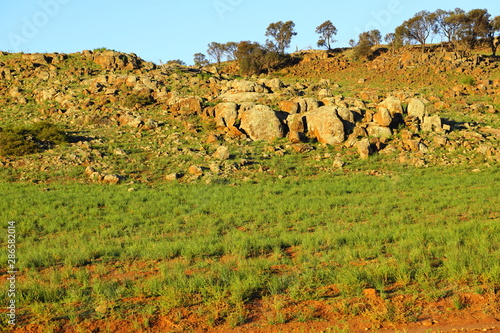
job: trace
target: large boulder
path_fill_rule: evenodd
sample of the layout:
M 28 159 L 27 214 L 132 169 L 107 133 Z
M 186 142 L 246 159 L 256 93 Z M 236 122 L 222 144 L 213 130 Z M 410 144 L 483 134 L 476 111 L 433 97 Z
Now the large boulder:
M 129 69 L 135 69 L 139 68 L 139 60 L 136 55 L 132 54 L 124 54 L 119 52 L 111 51 L 107 50 L 102 52 L 96 53 L 93 57 L 94 62 L 99 65 L 100 65 L 102 69 L 106 70 Z
M 257 105 L 252 108 L 241 113 L 241 123 L 240 127 L 253 141 L 265 140 L 270 141 L 275 139 L 285 137 L 285 130 L 283 125 L 275 112 L 270 107 L 263 105 Z
M 320 143 L 329 144 L 338 144 L 344 142 L 345 138 L 345 131 L 344 124 L 340 118 L 335 107 L 329 106 L 324 106 L 315 109 L 305 114 L 306 121 L 309 134 L 317 139 Z
M 273 78 L 275 79 L 260 79 L 257 83 L 268 88 L 273 92 L 279 91 L 281 89 L 285 88 L 285 86 L 282 81 L 278 78 Z
M 215 118 L 217 126 L 222 127 L 228 127 L 234 125 L 238 117 L 238 105 L 233 102 L 224 102 L 226 103 L 221 103 L 215 106 Z

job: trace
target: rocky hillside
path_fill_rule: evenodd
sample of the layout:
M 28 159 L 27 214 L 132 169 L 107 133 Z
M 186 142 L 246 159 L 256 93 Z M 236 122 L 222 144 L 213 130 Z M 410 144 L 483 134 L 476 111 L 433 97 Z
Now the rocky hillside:
M 436 165 L 471 165 L 477 170 L 500 163 L 500 133 L 498 112 L 500 104 L 500 69 L 496 60 L 478 55 L 464 59 L 455 53 L 440 51 L 423 54 L 419 51 L 407 50 L 398 54 L 386 53 L 369 63 L 353 63 L 346 54 L 334 55 L 323 52 L 301 53 L 299 63 L 273 75 L 248 78 L 216 74 L 191 68 L 158 66 L 140 59 L 135 55 L 109 51 L 99 52 L 85 51 L 73 54 L 0 54 L 0 125 L 3 131 L 42 122 L 59 125 L 70 135 L 67 143 L 47 147 L 38 153 L 19 156 L 0 156 L 0 174 L 9 179 L 39 182 L 66 180 L 108 182 L 194 181 L 201 179 L 207 182 L 229 179 L 258 180 L 260 176 L 282 177 L 295 176 L 312 176 L 320 172 L 347 172 L 367 163 L 394 163 L 422 167 Z

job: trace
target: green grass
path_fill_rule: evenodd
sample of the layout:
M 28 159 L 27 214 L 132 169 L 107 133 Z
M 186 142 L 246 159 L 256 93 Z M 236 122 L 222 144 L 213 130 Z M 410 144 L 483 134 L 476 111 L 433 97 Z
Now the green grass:
M 496 259 L 500 256 L 500 197 L 500 175 L 496 168 L 480 173 L 470 173 L 466 170 L 432 169 L 406 170 L 390 176 L 376 177 L 359 174 L 325 177 L 315 180 L 298 180 L 264 181 L 258 184 L 245 183 L 236 187 L 222 185 L 182 184 L 160 185 L 153 187 L 140 186 L 136 192 L 127 192 L 127 187 L 92 185 L 53 185 L 48 193 L 35 184 L 1 183 L 0 221 L 17 221 L 18 267 L 22 271 L 18 287 L 22 306 L 30 313 L 32 304 L 58 304 L 65 307 L 79 301 L 91 309 L 102 300 L 118 301 L 125 297 L 159 297 L 158 308 L 164 309 L 225 301 L 239 309 L 237 313 L 228 312 L 221 316 L 234 324 L 246 321 L 242 305 L 267 296 L 287 295 L 296 301 L 325 299 L 325 286 L 336 285 L 340 290 L 340 297 L 358 297 L 364 288 L 375 288 L 385 295 L 386 288 L 398 284 L 398 293 L 435 293 L 444 288 L 472 288 L 481 283 L 487 286 L 499 286 L 500 268 Z M 135 269 L 139 278 L 113 278 Z M 144 280 L 139 275 L 152 270 L 158 272 Z M 148 263 L 144 269 L 133 263 Z M 278 271 L 272 268 L 278 265 L 285 267 Z M 4 294 L 0 302 L 6 302 Z

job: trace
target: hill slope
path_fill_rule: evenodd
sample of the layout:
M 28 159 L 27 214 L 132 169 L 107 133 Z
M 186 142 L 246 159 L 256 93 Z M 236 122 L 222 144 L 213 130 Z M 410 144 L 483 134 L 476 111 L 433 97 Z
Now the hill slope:
M 476 162 L 477 166 L 499 161 L 498 141 L 500 76 L 497 62 L 485 57 L 459 58 L 456 53 L 439 52 L 428 54 L 409 51 L 394 55 L 387 53 L 369 63 L 353 63 L 343 54 L 331 56 L 323 52 L 307 53 L 298 64 L 270 76 L 248 79 L 214 75 L 193 69 L 159 67 L 130 55 L 107 51 L 99 53 L 87 51 L 76 54 L 4 54 L 0 56 L 1 127 L 8 130 L 42 121 L 62 125 L 71 137 L 66 145 L 43 145 L 42 153 L 20 156 L 4 150 L 1 172 L 12 180 L 46 181 L 53 180 L 103 181 L 107 174 L 110 182 L 171 179 L 247 179 L 261 175 L 300 176 L 299 172 L 287 168 L 298 158 L 315 173 L 335 171 L 340 167 L 363 162 L 357 158 L 380 153 L 385 161 L 418 165 L 443 165 Z M 215 152 L 220 148 L 229 151 L 220 158 Z

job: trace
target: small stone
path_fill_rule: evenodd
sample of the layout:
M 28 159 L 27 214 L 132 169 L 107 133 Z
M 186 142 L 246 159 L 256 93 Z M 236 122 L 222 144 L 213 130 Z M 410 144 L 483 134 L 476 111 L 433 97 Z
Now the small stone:
M 88 166 L 85 170 L 85 174 L 88 176 L 89 176 L 95 173 L 97 171 L 94 168 L 89 166 L 89 168 Z
M 306 153 L 310 151 L 314 150 L 314 147 L 310 145 L 304 144 L 295 144 L 291 146 L 293 147 L 292 148 L 295 152 L 300 153 Z
M 377 290 L 372 288 L 368 288 L 363 290 L 363 294 L 366 298 L 371 299 L 376 299 L 378 298 L 378 294 Z
M 123 150 L 124 149 L 118 148 L 113 151 L 114 154 L 120 156 L 124 156 L 128 154 Z
M 212 156 L 213 157 L 216 159 L 223 160 L 228 160 L 230 157 L 229 149 L 228 148 L 224 146 L 220 146 Z
M 221 171 L 220 165 L 216 162 L 211 162 L 213 163 L 210 163 L 209 167 L 211 172 L 215 173 L 216 174 L 220 173 Z
M 166 176 L 165 175 L 165 179 L 171 181 L 176 180 L 182 177 L 181 176 L 181 175 L 177 173 L 173 173 L 171 174 L 170 174 Z
M 432 326 L 433 324 L 434 323 L 430 320 L 426 320 L 422 322 L 422 325 L 428 327 Z
M 203 173 L 203 169 L 201 167 L 194 165 L 193 165 L 188 168 L 188 173 L 192 174 L 193 175 L 202 175 Z
M 338 168 L 338 169 L 342 168 L 345 164 L 341 159 L 337 158 L 335 158 L 333 162 L 333 166 L 334 168 Z
M 105 175 L 103 179 L 103 182 L 109 184 L 118 184 L 121 180 L 120 176 L 116 175 Z
M 108 312 L 108 308 L 107 304 L 102 304 L 100 305 L 95 308 L 95 312 L 102 314 L 106 314 Z
M 209 134 L 209 136 L 207 138 L 206 143 L 214 143 L 218 141 L 219 141 L 219 137 L 217 135 L 213 134 Z

